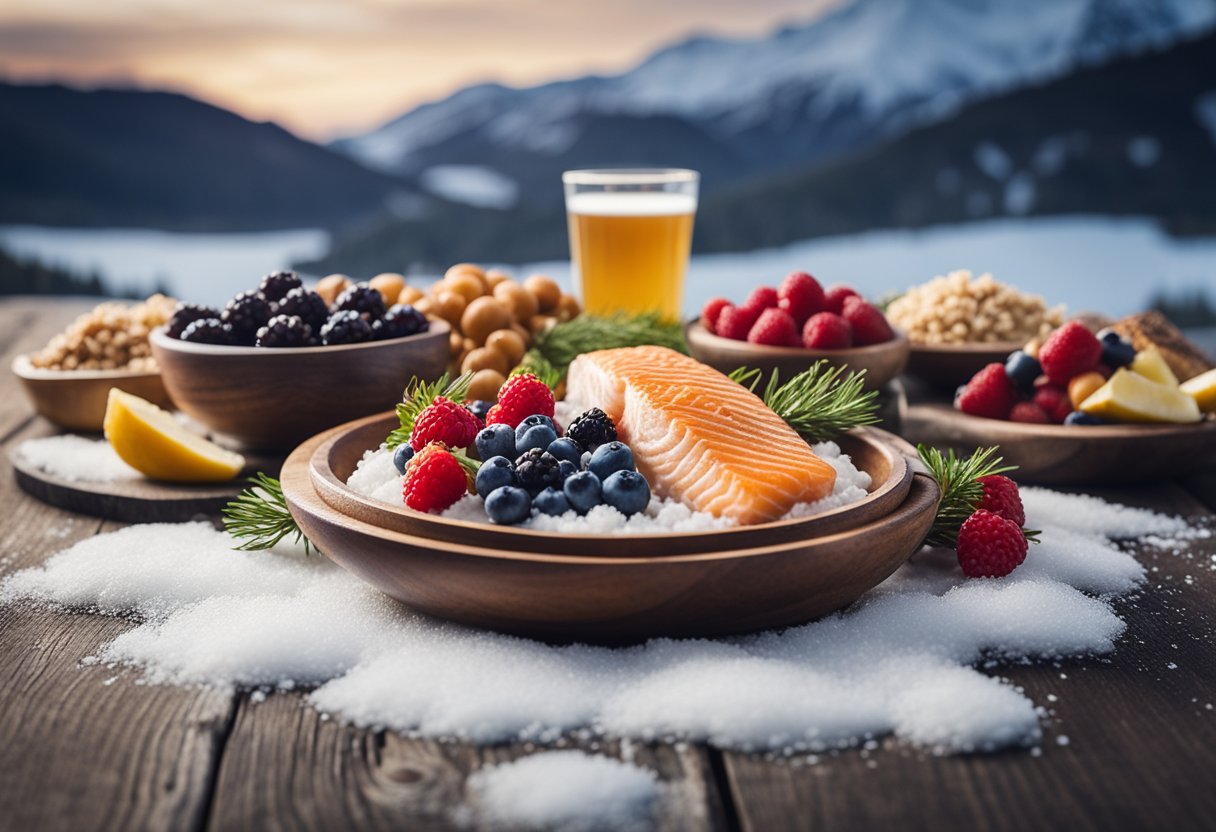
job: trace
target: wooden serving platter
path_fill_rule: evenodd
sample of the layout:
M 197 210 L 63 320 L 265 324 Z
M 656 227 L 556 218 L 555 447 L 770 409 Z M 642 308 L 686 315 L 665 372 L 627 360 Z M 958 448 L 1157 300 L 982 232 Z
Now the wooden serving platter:
M 68 480 L 53 475 L 29 463 L 20 453 L 20 445 L 16 445 L 8 452 L 17 483 L 23 491 L 49 505 L 99 518 L 131 523 L 164 522 L 180 522 L 202 517 L 213 517 L 247 485 L 245 478 L 260 470 L 273 476 L 281 464 L 282 457 L 262 456 L 246 456 L 247 466 L 241 477 L 227 483 L 195 485 L 157 482 L 143 479 L 118 480 L 103 482 L 88 482 Z
M 345 484 L 366 450 L 377 447 L 398 421 L 393 413 L 352 422 L 326 432 L 305 444 L 312 449 L 306 463 L 311 482 L 319 497 L 337 512 L 377 527 L 444 542 L 506 550 L 607 557 L 704 552 L 766 546 L 838 533 L 883 518 L 904 502 L 912 482 L 914 449 L 893 435 L 874 429 L 860 429 L 840 440 L 841 447 L 872 480 L 871 491 L 865 500 L 809 517 L 712 531 L 642 535 L 570 535 L 443 518 L 392 505 L 359 494 Z
M 297 447 L 284 465 L 281 478 L 289 508 L 306 535 L 327 557 L 390 596 L 423 613 L 464 624 L 556 642 L 629 643 L 653 637 L 721 636 L 799 624 L 848 606 L 895 571 L 916 550 L 932 523 L 941 492 L 929 476 L 915 474 L 906 498 L 888 515 L 844 532 L 778 544 L 690 554 L 609 557 L 531 552 L 467 545 L 406 534 L 344 514 L 327 503 L 314 488 L 310 462 L 324 435 Z
M 1216 465 L 1216 421 L 1209 419 L 1194 425 L 1143 425 L 1135 424 L 1088 426 L 1036 425 L 970 416 L 944 404 L 920 404 L 909 407 L 904 421 L 904 435 L 910 440 L 969 453 L 979 446 L 1000 445 L 1000 453 L 1008 464 L 1019 466 L 1014 478 L 1048 484 L 1095 484 L 1138 483 L 1175 478 Z

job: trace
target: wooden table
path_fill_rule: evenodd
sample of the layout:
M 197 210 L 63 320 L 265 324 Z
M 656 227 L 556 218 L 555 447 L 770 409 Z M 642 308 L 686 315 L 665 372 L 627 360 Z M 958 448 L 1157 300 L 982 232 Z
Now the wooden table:
M 1010 668 L 999 671 L 1050 709 L 1041 756 L 1018 751 L 986 756 L 936 757 L 887 741 L 877 750 L 843 752 L 811 765 L 680 744 L 645 746 L 634 759 L 655 768 L 669 785 L 656 823 L 659 829 L 1050 829 L 1211 829 L 1216 822 L 1216 656 L 1212 650 L 1216 605 L 1216 541 L 1208 540 L 1185 559 L 1150 549 L 1138 553 L 1150 571 L 1151 588 L 1138 599 L 1118 602 L 1129 628 L 1111 659 Z M 479 766 L 528 754 L 535 749 L 521 744 L 485 747 L 411 739 L 325 721 L 296 694 L 277 694 L 256 705 L 247 694 L 140 685 L 105 668 L 79 662 L 131 625 L 114 618 L 0 607 L 0 830 L 55 829 L 452 829 L 449 809 L 463 799 L 465 778 Z M 0 575 L 32 566 L 76 541 L 118 526 L 43 505 L 19 492 L 10 476 L 0 478 L 4 520 L 0 528 Z M 0 301 L 0 344 L 5 360 L 41 345 L 88 301 Z M 1183 481 L 1133 489 L 1094 491 L 1108 498 L 1212 521 L 1216 510 L 1215 472 Z M 28 406 L 7 372 L 0 383 L 0 435 L 5 446 L 52 431 Z

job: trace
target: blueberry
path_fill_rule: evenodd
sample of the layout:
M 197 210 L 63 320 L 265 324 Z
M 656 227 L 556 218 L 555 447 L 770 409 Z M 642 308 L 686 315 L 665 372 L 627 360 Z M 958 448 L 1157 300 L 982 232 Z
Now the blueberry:
M 600 480 L 593 473 L 585 471 L 574 474 L 567 479 L 563 485 L 563 491 L 571 506 L 580 514 L 585 514 L 593 508 L 602 503 L 602 490 Z
M 1033 389 L 1034 382 L 1042 373 L 1042 368 L 1039 361 L 1021 350 L 1017 350 L 1010 354 L 1005 364 L 1006 374 L 1016 387 L 1024 391 L 1029 391 Z
M 497 489 L 506 486 L 515 486 L 519 484 L 514 466 L 509 459 L 501 456 L 494 456 L 485 461 L 480 467 L 475 479 L 476 491 L 484 498 Z
M 571 510 L 571 506 L 564 492 L 549 486 L 538 494 L 533 503 L 539 512 L 553 516 L 559 516 Z
M 535 414 L 525 418 L 521 421 L 516 429 L 516 438 L 518 443 L 527 431 L 536 426 L 546 426 L 554 432 L 555 438 L 557 433 L 556 426 L 552 419 L 546 416 L 539 414 Z
M 496 524 L 505 525 L 513 525 L 524 521 L 530 516 L 531 506 L 531 499 L 527 491 L 514 486 L 504 486 L 493 491 L 485 499 L 485 510 L 491 521 Z
M 627 516 L 643 511 L 650 502 L 650 489 L 645 478 L 633 471 L 619 470 L 607 477 L 603 484 L 603 500 Z
M 606 480 L 614 472 L 635 470 L 634 459 L 631 451 L 625 444 L 618 441 L 614 441 L 600 446 L 593 452 L 586 468 L 602 480 Z
M 479 457 L 483 460 L 488 460 L 493 457 L 501 456 L 514 461 L 519 455 L 515 442 L 515 432 L 510 426 L 501 423 L 489 425 L 479 432 L 475 438 L 475 444 Z
M 1073 411 L 1064 419 L 1064 425 L 1095 426 L 1107 423 L 1098 417 L 1092 415 L 1081 411 Z
M 537 424 L 527 428 L 525 431 L 516 430 L 516 448 L 518 453 L 522 454 L 534 448 L 545 450 L 556 441 L 557 437 L 553 428 L 543 424 Z
M 394 465 L 400 474 L 404 474 L 406 470 L 407 465 L 414 455 L 414 451 L 412 447 L 407 441 L 397 446 L 393 454 L 393 461 Z
M 590 451 L 585 451 L 581 456 L 579 462 L 579 466 L 581 470 L 587 470 L 592 455 Z
M 1135 349 L 1131 344 L 1116 337 L 1114 340 L 1102 340 L 1101 345 L 1101 362 L 1113 369 L 1128 366 L 1134 361 L 1136 353 Z
M 568 460 L 560 460 L 558 468 L 561 482 L 564 484 L 565 480 L 577 473 L 579 469 L 576 465 Z
M 482 400 L 475 400 L 466 404 L 469 410 L 484 423 L 490 409 L 495 403 L 490 401 Z
M 575 440 L 564 437 L 557 439 L 547 447 L 549 453 L 560 460 L 567 460 L 577 467 L 580 463 L 583 450 Z

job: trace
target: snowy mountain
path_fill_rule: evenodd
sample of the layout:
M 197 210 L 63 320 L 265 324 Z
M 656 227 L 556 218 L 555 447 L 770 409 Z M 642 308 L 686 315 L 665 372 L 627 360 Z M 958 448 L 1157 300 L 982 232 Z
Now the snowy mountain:
M 833 13 L 760 39 L 695 38 L 662 50 L 628 72 L 612 77 L 591 76 L 524 89 L 484 83 L 420 107 L 368 134 L 335 142 L 335 148 L 372 167 L 415 175 L 434 165 L 488 165 L 519 184 L 525 199 L 531 187 L 552 184 L 554 171 L 569 165 L 621 162 L 701 165 L 709 187 L 753 174 L 802 165 L 950 115 L 966 102 L 1055 77 L 1123 55 L 1163 47 L 1216 26 L 1216 0 L 857 0 Z M 629 139 L 625 145 L 601 141 L 605 128 Z

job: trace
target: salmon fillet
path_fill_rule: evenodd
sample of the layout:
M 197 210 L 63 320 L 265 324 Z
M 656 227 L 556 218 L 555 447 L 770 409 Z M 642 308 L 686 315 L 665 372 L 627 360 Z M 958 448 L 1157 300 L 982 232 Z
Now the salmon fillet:
M 581 355 L 571 364 L 567 379 L 567 399 L 579 407 L 599 407 L 615 421 L 621 439 L 632 447 L 637 466 L 659 496 L 674 498 L 695 510 L 733 519 L 743 525 L 777 520 L 798 503 L 815 501 L 832 493 L 836 471 L 813 453 L 807 443 L 755 395 L 710 367 L 665 347 L 644 346 L 600 351 Z

